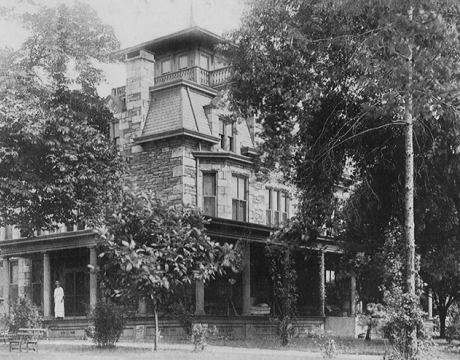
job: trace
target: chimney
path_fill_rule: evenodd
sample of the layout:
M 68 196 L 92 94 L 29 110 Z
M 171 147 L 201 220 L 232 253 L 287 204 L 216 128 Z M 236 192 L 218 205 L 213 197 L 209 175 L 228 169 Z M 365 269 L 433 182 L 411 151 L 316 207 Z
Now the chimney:
M 126 92 L 126 113 L 125 117 L 120 125 L 120 130 L 124 130 L 124 151 L 128 147 L 132 147 L 132 139 L 140 136 L 142 133 L 149 107 L 150 97 L 150 93 L 149 88 L 154 85 L 154 54 L 144 50 L 136 50 L 126 55 L 126 71 L 127 75 Z

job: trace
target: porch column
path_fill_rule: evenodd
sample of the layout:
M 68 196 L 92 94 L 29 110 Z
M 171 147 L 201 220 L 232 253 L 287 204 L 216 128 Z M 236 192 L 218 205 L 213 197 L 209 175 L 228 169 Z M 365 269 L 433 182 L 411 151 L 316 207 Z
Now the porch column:
M 428 318 L 431 319 L 432 319 L 433 315 L 433 305 L 432 290 L 430 289 L 428 289 L 428 295 L 427 299 L 428 305 L 427 303 L 428 309 Z
M 45 252 L 43 255 L 43 305 L 44 315 L 45 319 L 51 317 L 51 279 L 50 258 L 49 253 Z
M 3 271 L 4 275 L 3 282 L 3 293 L 4 301 L 3 303 L 5 311 L 5 315 L 9 316 L 10 312 L 9 294 L 10 274 L 10 265 L 9 258 L 4 257 L 6 258 L 3 258 Z
M 323 250 L 321 250 L 319 256 L 319 316 L 325 317 L 325 261 L 325 254 Z
M 92 268 L 90 272 L 90 307 L 93 308 L 96 306 L 97 300 L 97 275 L 95 271 L 95 270 L 97 266 L 97 253 L 95 248 L 94 247 L 89 249 L 90 251 L 90 264 Z
M 251 306 L 250 297 L 251 290 L 250 292 L 250 242 L 246 242 L 244 249 L 244 260 L 245 266 L 242 273 L 243 289 L 243 305 L 242 316 L 251 316 L 250 310 Z
M 355 316 L 356 314 L 356 277 L 354 273 L 351 274 L 350 283 L 350 314 L 351 316 Z
M 205 315 L 204 306 L 204 282 L 202 281 L 196 280 L 195 285 L 195 296 L 196 306 L 195 315 Z

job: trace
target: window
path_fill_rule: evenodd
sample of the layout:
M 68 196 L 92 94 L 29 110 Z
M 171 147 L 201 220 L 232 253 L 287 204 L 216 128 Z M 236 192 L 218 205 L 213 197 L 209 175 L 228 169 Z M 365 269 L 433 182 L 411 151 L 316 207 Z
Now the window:
M 9 225 L 8 224 L 5 228 L 5 240 L 13 239 L 13 226 Z
M 32 291 L 31 298 L 33 303 L 41 308 L 43 296 L 42 291 L 43 266 L 43 259 L 32 259 L 32 268 L 31 279 Z
M 247 209 L 247 179 L 243 177 L 233 176 L 232 179 L 232 219 L 239 221 L 247 221 L 247 215 L 246 217 Z
M 111 133 L 110 135 L 114 143 L 115 143 L 118 147 L 120 138 L 119 127 L 119 123 L 117 122 L 111 124 Z
M 171 72 L 171 61 L 170 59 L 166 59 L 161 62 L 161 72 L 162 74 L 166 74 Z
M 216 173 L 203 173 L 203 210 L 205 215 L 212 216 L 216 216 L 216 206 L 217 200 L 216 202 L 217 188 Z
M 4 279 L 3 266 L 3 259 L 0 258 L 0 275 L 1 279 Z M 3 299 L 4 295 L 3 289 L 3 285 L 0 285 L 0 299 Z
M 233 122 L 227 125 L 228 148 L 228 150 L 232 152 L 234 152 L 234 136 L 233 138 L 234 130 L 234 124 Z
M 269 226 L 279 226 L 280 223 L 286 221 L 289 216 L 289 198 L 286 192 L 278 190 L 271 189 L 267 189 L 266 194 L 267 199 L 266 202 L 267 206 L 266 215 L 266 224 Z
M 12 304 L 16 303 L 18 299 L 18 272 L 19 268 L 18 267 L 18 261 L 16 260 L 10 262 L 9 284 L 10 289 L 9 290 L 9 303 Z
M 202 53 L 201 52 L 200 59 L 200 66 L 202 69 L 209 70 L 210 68 L 210 58 L 209 56 Z
M 234 130 L 234 122 L 228 123 L 222 119 L 219 119 L 219 134 L 221 141 L 221 148 L 227 151 L 229 151 L 234 152 L 236 147 L 235 145 Z
M 325 273 L 325 280 L 326 284 L 333 284 L 335 281 L 335 271 L 333 270 L 326 270 Z
M 183 69 L 188 67 L 188 55 L 186 54 L 179 56 L 179 69 Z

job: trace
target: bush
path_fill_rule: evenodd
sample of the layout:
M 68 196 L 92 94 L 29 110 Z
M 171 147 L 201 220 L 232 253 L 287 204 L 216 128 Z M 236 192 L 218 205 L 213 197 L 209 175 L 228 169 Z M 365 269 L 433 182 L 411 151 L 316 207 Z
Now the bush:
M 452 306 L 450 310 L 450 315 L 448 324 L 447 324 L 445 333 L 447 342 L 450 343 L 454 340 L 460 340 L 460 308 L 457 306 Z
M 383 320 L 386 316 L 386 311 L 385 307 L 381 304 L 375 303 L 368 303 L 366 307 L 365 313 L 359 315 L 359 325 L 367 327 L 366 335 L 365 340 L 371 341 L 371 335 L 372 329 L 377 328 L 381 324 Z
M 292 324 L 291 319 L 289 316 L 285 316 L 280 319 L 278 319 L 277 325 L 276 332 L 279 337 L 281 341 L 281 345 L 283 346 L 287 346 L 290 342 L 290 338 L 294 335 L 295 331 L 295 329 L 293 325 Z
M 217 330 L 216 326 L 209 327 L 207 324 L 194 324 L 192 328 L 192 340 L 194 344 L 194 352 L 197 352 L 200 348 L 202 352 L 203 351 L 207 345 L 207 338 L 211 335 L 216 335 L 218 331 Z
M 315 343 L 319 346 L 323 354 L 323 358 L 332 359 L 337 357 L 338 353 L 337 345 L 333 337 L 334 333 L 331 331 L 325 331 L 322 329 L 316 327 L 306 332 L 307 338 L 313 339 Z
M 180 302 L 179 303 L 175 303 L 171 305 L 169 310 L 171 311 L 173 317 L 179 321 L 184 329 L 186 338 L 190 338 L 192 336 L 193 318 L 193 313 L 184 303 Z
M 419 305 L 419 300 L 417 296 L 396 291 L 393 293 L 386 292 L 385 296 L 385 301 L 387 305 L 387 316 L 382 330 L 385 336 L 389 341 L 393 349 L 392 359 L 399 359 L 430 358 L 430 351 L 434 344 L 430 337 L 426 334 L 423 321 L 424 314 Z M 417 340 L 417 353 L 413 354 L 410 345 L 411 338 L 410 337 L 413 330 L 416 330 Z
M 12 311 L 9 318 L 5 318 L 4 321 L 8 327 L 10 332 L 17 332 L 19 328 L 41 328 L 43 319 L 40 314 L 39 309 L 29 298 L 24 297 L 20 298 L 18 302 L 13 304 Z
M 97 303 L 94 309 L 92 309 L 89 315 L 93 322 L 93 326 L 86 329 L 84 334 L 94 340 L 92 341 L 100 347 L 114 347 L 118 341 L 123 331 L 126 320 L 122 308 L 115 304 L 109 300 L 104 299 Z

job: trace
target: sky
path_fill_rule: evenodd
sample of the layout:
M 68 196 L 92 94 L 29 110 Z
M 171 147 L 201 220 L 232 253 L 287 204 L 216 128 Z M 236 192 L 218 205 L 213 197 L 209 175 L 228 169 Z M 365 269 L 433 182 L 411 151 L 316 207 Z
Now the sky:
M 87 3 L 96 11 L 103 22 L 114 27 L 116 36 L 120 40 L 122 48 L 130 47 L 143 42 L 187 28 L 190 24 L 191 2 L 193 2 L 193 19 L 196 25 L 220 35 L 238 27 L 241 14 L 243 10 L 244 0 L 80 0 L 80 2 Z M 18 48 L 27 35 L 19 26 L 0 20 L 0 47 L 7 46 Z M 108 81 L 99 87 L 99 94 L 104 97 L 109 94 L 111 88 L 124 85 L 126 75 L 123 65 L 103 66 Z M 27 6 L 27 1 L 21 0 L 0 0 L 1 5 Z M 49 6 L 61 3 L 70 3 L 75 0 L 35 0 L 36 2 Z

